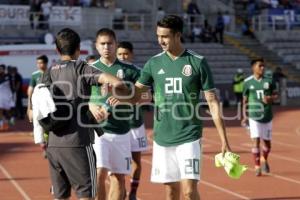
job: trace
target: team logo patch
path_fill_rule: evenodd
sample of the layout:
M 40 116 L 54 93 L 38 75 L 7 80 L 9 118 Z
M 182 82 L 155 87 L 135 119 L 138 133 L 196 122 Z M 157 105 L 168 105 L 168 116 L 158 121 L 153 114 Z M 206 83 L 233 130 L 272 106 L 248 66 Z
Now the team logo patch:
M 161 68 L 157 74 L 165 74 L 164 70 L 162 69 Z
M 191 76 L 192 74 L 192 69 L 191 65 L 186 65 L 183 67 L 182 74 L 185 76 Z
M 263 86 L 264 89 L 269 89 L 270 86 L 268 82 L 265 82 Z
M 123 79 L 125 76 L 124 71 L 121 69 L 120 68 L 117 72 L 116 76 L 121 79 Z
M 250 89 L 253 90 L 254 88 L 253 84 L 252 86 L 251 84 Z

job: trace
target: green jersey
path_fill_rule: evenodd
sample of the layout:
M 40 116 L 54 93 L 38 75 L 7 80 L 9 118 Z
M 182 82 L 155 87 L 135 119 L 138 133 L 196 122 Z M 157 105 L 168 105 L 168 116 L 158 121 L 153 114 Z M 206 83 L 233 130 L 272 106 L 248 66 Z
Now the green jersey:
M 275 86 L 272 80 L 272 79 L 264 77 L 262 79 L 258 80 L 253 76 L 249 76 L 245 81 L 243 92 L 243 96 L 247 98 L 248 100 L 248 112 L 249 118 L 262 123 L 266 123 L 272 120 L 273 117 L 271 104 L 267 104 L 263 103 L 263 99 L 265 95 L 272 95 L 275 88 Z
M 42 76 L 42 72 L 38 70 L 38 71 L 33 72 L 30 80 L 29 86 L 31 86 L 33 88 L 38 84 L 41 76 Z
M 100 124 L 105 132 L 115 134 L 123 134 L 127 133 L 130 129 L 129 119 L 133 119 L 133 106 L 119 105 L 112 108 L 111 114 L 109 115 L 108 119 L 101 123 Z M 137 69 L 134 65 L 127 63 L 122 62 L 117 59 L 111 66 L 108 66 L 103 63 L 99 60 L 92 64 L 102 71 L 113 75 L 119 78 L 134 84 L 138 78 L 140 74 L 140 70 Z M 106 101 L 109 96 L 102 96 L 100 93 L 100 88 L 97 86 L 93 86 L 91 95 L 90 102 L 100 105 L 106 102 Z
M 185 50 L 178 58 L 174 60 L 165 52 L 163 52 L 153 57 L 145 64 L 138 82 L 147 86 L 154 85 L 154 97 L 156 109 L 154 120 L 154 139 L 160 146 L 173 146 L 197 140 L 202 136 L 202 123 L 199 117 L 199 105 L 200 89 L 205 91 L 215 89 L 214 85 L 212 75 L 209 67 L 204 57 L 200 56 L 189 50 Z

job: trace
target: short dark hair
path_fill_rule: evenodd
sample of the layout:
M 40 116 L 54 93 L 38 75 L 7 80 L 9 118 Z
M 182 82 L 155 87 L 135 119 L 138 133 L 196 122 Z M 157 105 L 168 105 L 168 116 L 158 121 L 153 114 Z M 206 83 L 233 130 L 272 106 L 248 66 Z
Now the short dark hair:
M 173 33 L 177 33 L 178 32 L 183 33 L 183 21 L 180 16 L 174 15 L 167 15 L 157 22 L 157 26 L 165 28 L 167 28 L 171 29 Z
M 98 58 L 94 55 L 88 55 L 85 60 L 87 61 L 92 59 L 95 60 Z
M 70 55 L 70 56 L 75 54 L 76 50 L 80 48 L 80 36 L 73 30 L 69 28 L 65 28 L 63 29 L 57 33 L 55 41 L 56 47 L 60 54 L 65 55 Z
M 45 55 L 41 55 L 37 57 L 36 60 L 42 60 L 44 64 L 45 62 L 47 65 L 48 61 L 48 57 Z
M 251 60 L 251 66 L 252 66 L 258 62 L 264 62 L 264 59 L 260 57 L 261 58 L 255 58 Z
M 131 42 L 125 41 L 123 41 L 119 43 L 117 48 L 122 48 L 127 49 L 131 52 L 133 52 L 133 44 Z
M 103 29 L 99 29 L 96 34 L 96 38 L 98 38 L 100 36 L 106 35 L 112 37 L 116 42 L 116 37 L 115 33 L 112 29 L 106 28 L 101 28 Z
M 0 67 L 1 68 L 4 70 L 6 69 L 6 66 L 3 64 L 1 64 Z

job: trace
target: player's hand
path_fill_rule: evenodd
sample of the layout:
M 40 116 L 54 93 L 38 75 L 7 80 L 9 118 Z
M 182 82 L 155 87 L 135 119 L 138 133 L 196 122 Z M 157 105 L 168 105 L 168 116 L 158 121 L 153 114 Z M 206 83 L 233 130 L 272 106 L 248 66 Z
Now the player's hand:
M 110 93 L 112 93 L 112 85 L 108 83 L 104 83 L 106 84 L 102 84 L 100 88 L 100 93 L 102 96 L 106 96 Z
M 94 117 L 97 121 L 98 122 L 100 122 L 108 118 L 109 114 L 105 108 L 104 107 L 93 104 L 89 104 L 89 109 L 91 113 L 92 113 Z
M 247 118 L 243 118 L 241 121 L 241 125 L 242 127 L 246 127 L 247 125 Z
M 121 103 L 120 102 L 120 101 L 114 97 L 112 96 L 107 99 L 107 103 L 111 106 L 115 106 Z
M 33 121 L 33 116 L 32 109 L 27 109 L 27 116 L 29 120 L 30 123 L 34 122 Z
M 221 150 L 223 158 L 224 157 L 226 152 L 231 152 L 231 149 L 228 143 L 224 142 L 223 144 L 222 142 L 222 149 Z

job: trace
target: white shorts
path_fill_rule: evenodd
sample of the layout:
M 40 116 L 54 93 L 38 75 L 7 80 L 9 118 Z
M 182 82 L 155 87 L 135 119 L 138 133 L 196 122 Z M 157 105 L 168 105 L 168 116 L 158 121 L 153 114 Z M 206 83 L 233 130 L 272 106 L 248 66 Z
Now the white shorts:
M 148 147 L 148 144 L 146 135 L 146 131 L 143 123 L 140 127 L 131 129 L 129 132 L 130 134 L 131 152 L 139 152 L 146 151 Z
M 93 146 L 96 156 L 96 164 L 97 168 L 104 168 L 108 169 L 111 173 L 124 174 L 130 174 L 131 168 L 131 160 L 130 141 L 130 137 L 129 133 L 124 134 L 120 135 L 116 134 L 105 133 L 100 137 L 98 137 L 96 133 L 95 136 L 95 144 L 93 144 Z
M 272 121 L 271 121 L 267 123 L 261 123 L 251 119 L 249 119 L 250 137 L 253 138 L 260 138 L 264 140 L 271 140 L 272 138 Z
M 195 141 L 176 146 L 168 147 L 164 147 L 159 145 L 155 142 L 153 142 L 153 154 L 152 165 L 151 180 L 152 182 L 161 183 L 178 182 L 184 179 L 189 179 L 200 180 L 202 150 L 201 149 L 201 139 Z

